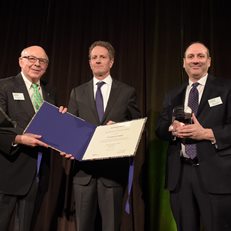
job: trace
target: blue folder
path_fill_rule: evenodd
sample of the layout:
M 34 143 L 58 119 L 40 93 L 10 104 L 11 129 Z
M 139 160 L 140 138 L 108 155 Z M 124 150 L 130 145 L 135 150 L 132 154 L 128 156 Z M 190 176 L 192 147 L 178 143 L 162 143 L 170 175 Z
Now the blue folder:
M 34 116 L 23 133 L 30 133 L 37 134 L 42 136 L 40 140 L 48 144 L 52 148 L 56 150 L 71 154 L 78 160 L 82 160 L 82 158 L 85 152 L 92 137 L 97 126 L 87 122 L 80 118 L 68 112 L 63 114 L 59 112 L 59 108 L 45 101 L 44 101 L 38 112 Z

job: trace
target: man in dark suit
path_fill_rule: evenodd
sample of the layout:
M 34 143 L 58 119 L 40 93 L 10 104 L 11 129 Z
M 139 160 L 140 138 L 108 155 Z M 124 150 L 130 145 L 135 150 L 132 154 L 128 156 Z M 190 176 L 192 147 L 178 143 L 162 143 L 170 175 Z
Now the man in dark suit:
M 164 101 L 163 110 L 160 115 L 156 131 L 157 135 L 161 138 L 169 141 L 168 155 L 167 160 L 166 185 L 170 192 L 171 206 L 178 230 L 182 231 L 199 231 L 202 225 L 206 231 L 220 231 L 231 230 L 231 133 L 231 85 L 230 81 L 215 78 L 208 73 L 211 62 L 208 48 L 200 42 L 196 42 L 187 47 L 183 61 L 183 65 L 189 79 L 187 83 L 169 93 Z M 172 112 L 174 108 L 179 105 L 190 106 L 193 111 L 192 120 L 192 124 L 186 124 L 182 119 L 172 118 Z M 183 117 L 181 115 L 176 115 L 177 118 Z
M 19 59 L 19 65 L 22 71 L 18 75 L 0 80 L 0 106 L 12 120 L 16 122 L 17 126 L 13 128 L 0 127 L 0 230 L 5 231 L 9 230 L 9 226 L 13 221 L 13 230 L 25 231 L 34 230 L 30 227 L 36 199 L 36 195 L 38 190 L 40 195 L 46 190 L 48 181 L 48 175 L 49 155 L 47 145 L 39 140 L 40 136 L 33 134 L 23 134 L 23 131 L 35 113 L 31 98 L 33 98 L 33 91 L 31 87 L 32 83 L 36 83 L 39 91 L 43 98 L 47 101 L 54 103 L 54 95 L 45 85 L 40 79 L 44 74 L 48 66 L 48 57 L 44 49 L 38 46 L 31 46 L 23 50 Z M 42 153 L 42 159 L 38 167 L 38 153 Z
M 98 209 L 101 217 L 103 231 L 119 231 L 120 227 L 122 207 L 122 203 L 124 192 L 128 180 L 129 158 L 120 158 L 122 159 L 101 160 L 80 162 L 75 160 L 74 167 L 74 178 L 73 182 L 76 213 L 77 231 L 92 231 L 96 230 L 95 223 Z M 134 88 L 123 83 L 115 80 L 110 76 L 110 70 L 113 65 L 114 59 L 114 49 L 110 43 L 102 41 L 96 41 L 89 47 L 89 62 L 93 75 L 93 79 L 86 83 L 72 90 L 69 103 L 68 110 L 72 113 L 95 125 L 107 124 L 112 122 L 120 122 L 140 118 L 140 112 L 136 103 L 136 94 Z M 97 82 L 104 82 L 101 88 L 101 92 L 103 97 L 104 114 L 101 121 L 97 112 L 97 108 L 95 100 L 97 93 Z

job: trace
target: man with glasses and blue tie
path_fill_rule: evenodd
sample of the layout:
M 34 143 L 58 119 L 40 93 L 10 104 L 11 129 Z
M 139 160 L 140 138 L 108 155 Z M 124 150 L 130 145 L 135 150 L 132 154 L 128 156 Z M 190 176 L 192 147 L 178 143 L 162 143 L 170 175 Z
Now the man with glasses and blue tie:
M 230 211 L 231 207 L 231 84 L 230 80 L 216 78 L 209 73 L 208 70 L 211 64 L 211 59 L 208 48 L 202 42 L 194 42 L 187 47 L 183 59 L 183 66 L 188 76 L 188 78 L 183 85 L 171 91 L 166 97 L 163 105 L 163 109 L 158 120 L 156 132 L 159 138 L 169 141 L 167 157 L 166 186 L 170 193 L 171 206 L 178 230 L 181 231 L 200 231 L 202 227 L 206 231 L 226 231 L 231 230 L 231 215 Z M 185 109 L 185 117 L 183 110 L 179 111 L 172 116 L 172 111 L 181 104 Z M 185 120 L 189 111 L 189 107 L 192 111 L 192 115 L 191 122 Z
M 49 164 L 49 152 L 48 145 L 39 140 L 40 136 L 35 134 L 22 134 L 25 128 L 42 103 L 43 99 L 54 104 L 55 102 L 53 91 L 46 86 L 41 79 L 47 69 L 49 61 L 46 53 L 42 47 L 38 46 L 30 46 L 23 50 L 19 59 L 19 64 L 21 71 L 18 75 L 6 78 L 0 80 L 0 106 L 12 120 L 18 125 L 14 128 L 0 128 L 0 231 L 7 231 L 12 220 L 12 215 L 15 214 L 13 226 L 14 230 L 23 231 L 28 231 L 32 230 L 31 225 L 32 216 L 36 199 L 38 188 L 40 188 L 40 193 L 45 192 L 48 182 Z
M 119 231 L 120 227 L 122 211 L 122 204 L 125 188 L 128 181 L 129 162 L 129 158 L 119 158 L 119 159 L 87 161 L 74 161 L 74 176 L 73 183 L 75 204 L 77 231 L 93 231 L 97 230 L 110 231 Z M 89 62 L 93 77 L 90 81 L 77 87 L 72 90 L 68 107 L 69 112 L 93 124 L 98 125 L 107 124 L 112 122 L 120 122 L 140 118 L 140 112 L 137 106 L 135 89 L 134 88 L 111 77 L 110 72 L 114 62 L 114 49 L 109 42 L 101 41 L 96 41 L 89 47 Z M 96 218 L 101 216 L 101 229 L 96 224 Z

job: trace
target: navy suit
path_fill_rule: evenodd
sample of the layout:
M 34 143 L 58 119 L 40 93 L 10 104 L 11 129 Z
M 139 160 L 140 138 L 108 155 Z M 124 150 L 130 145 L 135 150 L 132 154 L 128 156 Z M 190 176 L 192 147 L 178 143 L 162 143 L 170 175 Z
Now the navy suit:
M 83 189 L 83 194 L 92 192 L 93 195 L 85 202 L 91 204 L 90 208 L 85 208 L 85 213 L 83 207 L 80 207 L 84 201 L 84 197 L 80 198 L 82 196 L 75 196 L 76 210 L 81 210 L 82 215 L 77 215 L 77 225 L 80 231 L 85 230 L 89 231 L 94 230 L 95 211 L 97 200 L 101 211 L 101 215 L 103 218 L 103 223 L 108 223 L 104 226 L 110 228 L 104 230 L 118 230 L 120 223 L 122 199 L 124 190 L 128 179 L 128 174 L 129 158 L 118 158 L 118 159 L 90 161 L 79 162 L 75 160 L 74 185 L 74 189 L 80 194 L 78 191 L 81 185 Z M 90 81 L 72 90 L 69 103 L 68 110 L 79 117 L 95 125 L 105 124 L 110 120 L 116 122 L 126 121 L 139 118 L 141 115 L 136 103 L 136 98 L 135 89 L 123 83 L 113 79 L 111 90 L 104 116 L 103 121 L 100 123 L 97 112 L 94 98 L 93 85 L 93 80 Z M 106 188 L 111 190 L 112 194 L 107 196 L 104 198 L 99 198 L 100 192 Z M 111 206 L 115 206 L 115 213 L 113 214 L 109 211 L 104 210 L 102 203 L 106 203 Z M 93 186 L 91 188 L 93 181 L 97 181 L 100 185 L 97 190 L 98 194 L 98 199 L 94 191 L 95 190 Z
M 199 186 L 206 195 L 231 195 L 231 114 L 231 85 L 230 81 L 221 79 L 208 75 L 208 77 L 200 103 L 197 114 L 197 118 L 200 124 L 205 128 L 212 128 L 216 140 L 216 144 L 213 144 L 207 140 L 194 141 L 197 145 L 197 150 L 199 162 L 199 166 L 195 167 L 196 174 L 199 178 Z M 180 87 L 170 92 L 166 97 L 164 102 L 163 109 L 158 120 L 156 132 L 159 138 L 169 141 L 169 145 L 167 153 L 166 180 L 166 186 L 170 191 L 172 193 L 177 192 L 182 186 L 182 175 L 185 171 L 180 157 L 181 143 L 181 139 L 172 139 L 172 136 L 168 129 L 172 122 L 172 111 L 175 106 L 184 105 L 185 92 L 186 90 L 187 82 Z M 226 224 L 223 227 L 221 222 L 218 228 L 217 223 L 213 225 L 214 230 L 231 230 L 231 217 L 227 209 L 231 204 L 230 202 L 220 205 L 220 210 L 228 213 L 224 215 Z M 222 101 L 215 105 L 209 105 L 209 100 L 217 97 Z M 208 221 L 212 224 L 213 224 L 213 221 Z M 176 219 L 180 219 L 179 217 L 175 217 Z M 229 227 L 226 229 L 224 227 L 225 226 Z M 209 212 L 209 208 L 204 208 L 207 209 Z
M 21 74 L 0 80 L 0 106 L 8 115 L 11 119 L 17 123 L 17 128 L 0 128 L 0 194 L 5 195 L 10 195 L 12 198 L 12 206 L 14 204 L 13 200 L 17 200 L 21 197 L 25 196 L 30 192 L 31 188 L 35 181 L 37 169 L 37 159 L 38 151 L 42 151 L 43 155 L 40 171 L 41 176 L 40 183 L 42 193 L 46 190 L 48 182 L 49 158 L 49 150 L 47 149 L 38 147 L 34 148 L 22 145 L 12 146 L 16 135 L 21 134 L 35 113 L 31 100 Z M 43 98 L 51 103 L 55 103 L 53 93 L 45 87 L 41 80 L 41 86 L 43 94 Z M 6 219 L 4 226 L 10 218 L 12 207 L 8 206 L 8 216 Z M 28 211 L 28 217 L 30 217 L 33 211 Z M 0 222 L 0 230 L 5 230 L 2 227 Z M 0 208 L 0 214 L 2 214 L 3 210 Z M 19 94 L 19 97 L 15 96 L 15 93 Z

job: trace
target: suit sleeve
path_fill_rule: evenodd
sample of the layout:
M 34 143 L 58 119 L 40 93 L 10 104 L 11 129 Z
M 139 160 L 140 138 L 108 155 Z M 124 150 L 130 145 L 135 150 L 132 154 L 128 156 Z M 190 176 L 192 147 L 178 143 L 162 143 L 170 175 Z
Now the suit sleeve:
M 141 117 L 141 114 L 139 109 L 137 105 L 136 94 L 134 87 L 131 92 L 131 93 L 128 103 L 128 111 L 130 115 L 131 119 L 137 119 Z
M 16 152 L 18 148 L 14 148 L 12 145 L 15 139 L 16 135 L 20 133 L 21 129 L 17 127 L 15 128 L 8 128 L 0 127 L 0 151 L 6 155 L 12 155 Z M 0 106 L 7 114 L 7 102 L 8 98 L 6 93 L 7 87 L 6 85 L 1 82 L 0 85 Z
M 212 128 L 216 141 L 216 146 L 218 150 L 231 149 L 231 88 L 225 102 L 222 103 L 225 103 L 225 107 L 224 114 L 222 115 L 220 115 L 224 121 L 223 124 L 217 125 L 218 126 L 213 126 Z M 230 150 L 229 151 L 230 153 Z
M 160 113 L 157 121 L 156 134 L 159 138 L 167 141 L 171 141 L 172 140 L 172 136 L 170 132 L 168 131 L 170 124 L 171 126 L 172 120 L 172 111 L 173 105 L 172 107 L 171 99 L 169 95 L 166 95 L 163 103 L 162 110 Z
M 4 154 L 13 155 L 15 153 L 16 149 L 17 148 L 14 148 L 12 144 L 14 141 L 17 134 L 10 130 L 4 129 L 5 128 L 0 128 L 0 152 L 3 152 Z
M 72 89 L 70 96 L 69 102 L 68 105 L 68 112 L 77 116 L 79 116 L 78 108 L 78 104 L 76 99 L 77 99 L 76 89 Z

